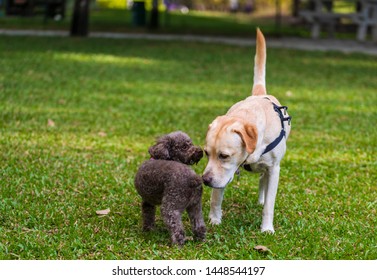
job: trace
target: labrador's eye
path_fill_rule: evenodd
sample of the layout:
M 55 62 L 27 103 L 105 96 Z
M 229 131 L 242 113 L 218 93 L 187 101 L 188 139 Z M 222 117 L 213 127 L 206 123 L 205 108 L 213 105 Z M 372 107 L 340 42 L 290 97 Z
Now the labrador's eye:
M 229 155 L 221 153 L 219 155 L 219 159 L 224 160 L 228 159 L 229 157 Z

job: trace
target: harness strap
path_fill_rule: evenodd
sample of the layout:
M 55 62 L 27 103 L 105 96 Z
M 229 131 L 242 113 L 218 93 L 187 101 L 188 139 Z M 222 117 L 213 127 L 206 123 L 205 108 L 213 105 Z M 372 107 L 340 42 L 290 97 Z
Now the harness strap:
M 287 113 L 288 107 L 286 106 L 279 106 L 272 102 L 274 109 L 278 114 L 281 121 L 281 124 L 282 128 L 280 133 L 278 137 L 271 143 L 267 146 L 265 150 L 262 154 L 263 155 L 267 153 L 276 147 L 286 135 L 284 124 L 285 121 L 288 121 L 288 125 L 290 125 L 291 121 L 291 116 L 285 117 L 283 116 Z M 284 114 L 282 112 L 283 108 L 284 110 Z M 266 97 L 266 99 L 270 100 L 270 99 Z
M 263 155 L 274 149 L 281 141 L 285 136 L 285 131 L 286 130 L 282 129 L 278 137 L 271 143 L 267 146 L 265 150 L 262 154 Z

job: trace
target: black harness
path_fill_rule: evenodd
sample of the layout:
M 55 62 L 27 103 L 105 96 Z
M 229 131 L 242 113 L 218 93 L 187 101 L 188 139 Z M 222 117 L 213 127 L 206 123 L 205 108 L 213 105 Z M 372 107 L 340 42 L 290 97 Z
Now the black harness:
M 283 116 L 287 114 L 288 107 L 286 106 L 278 106 L 267 97 L 264 98 L 270 100 L 272 104 L 280 119 L 282 128 L 278 137 L 272 142 L 268 145 L 267 146 L 262 154 L 263 155 L 269 152 L 275 148 L 281 141 L 282 139 L 286 137 L 285 127 L 284 126 L 284 122 L 287 121 L 289 126 L 291 123 L 291 116 L 285 117 L 286 116 Z M 248 171 L 252 171 L 251 166 L 246 164 L 247 165 L 243 165 L 244 169 Z M 284 114 L 283 114 L 282 110 L 284 110 Z

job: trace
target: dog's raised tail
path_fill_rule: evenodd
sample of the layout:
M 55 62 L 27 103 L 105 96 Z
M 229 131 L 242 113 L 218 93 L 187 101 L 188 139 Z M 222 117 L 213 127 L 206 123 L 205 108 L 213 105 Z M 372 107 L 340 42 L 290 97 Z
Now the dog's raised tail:
M 254 80 L 252 92 L 252 95 L 256 96 L 261 95 L 265 95 L 266 93 L 266 84 L 265 80 L 266 66 L 266 44 L 265 39 L 263 33 L 259 30 L 261 29 L 257 28 L 256 45 L 256 50 L 254 66 Z

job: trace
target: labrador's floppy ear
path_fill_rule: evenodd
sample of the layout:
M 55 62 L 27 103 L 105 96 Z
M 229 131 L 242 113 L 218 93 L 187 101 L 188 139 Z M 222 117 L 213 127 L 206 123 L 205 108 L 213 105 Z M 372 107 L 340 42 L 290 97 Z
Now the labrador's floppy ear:
M 244 126 L 238 129 L 234 129 L 233 131 L 238 134 L 239 134 L 241 138 L 245 145 L 247 153 L 251 155 L 254 151 L 256 147 L 258 137 L 258 133 L 256 128 L 254 125 L 250 124 L 245 124 Z
M 170 159 L 169 150 L 170 145 L 170 141 L 169 137 L 165 136 L 163 136 L 157 140 L 157 143 L 153 146 L 150 147 L 148 151 L 152 158 L 157 159 L 168 160 Z

